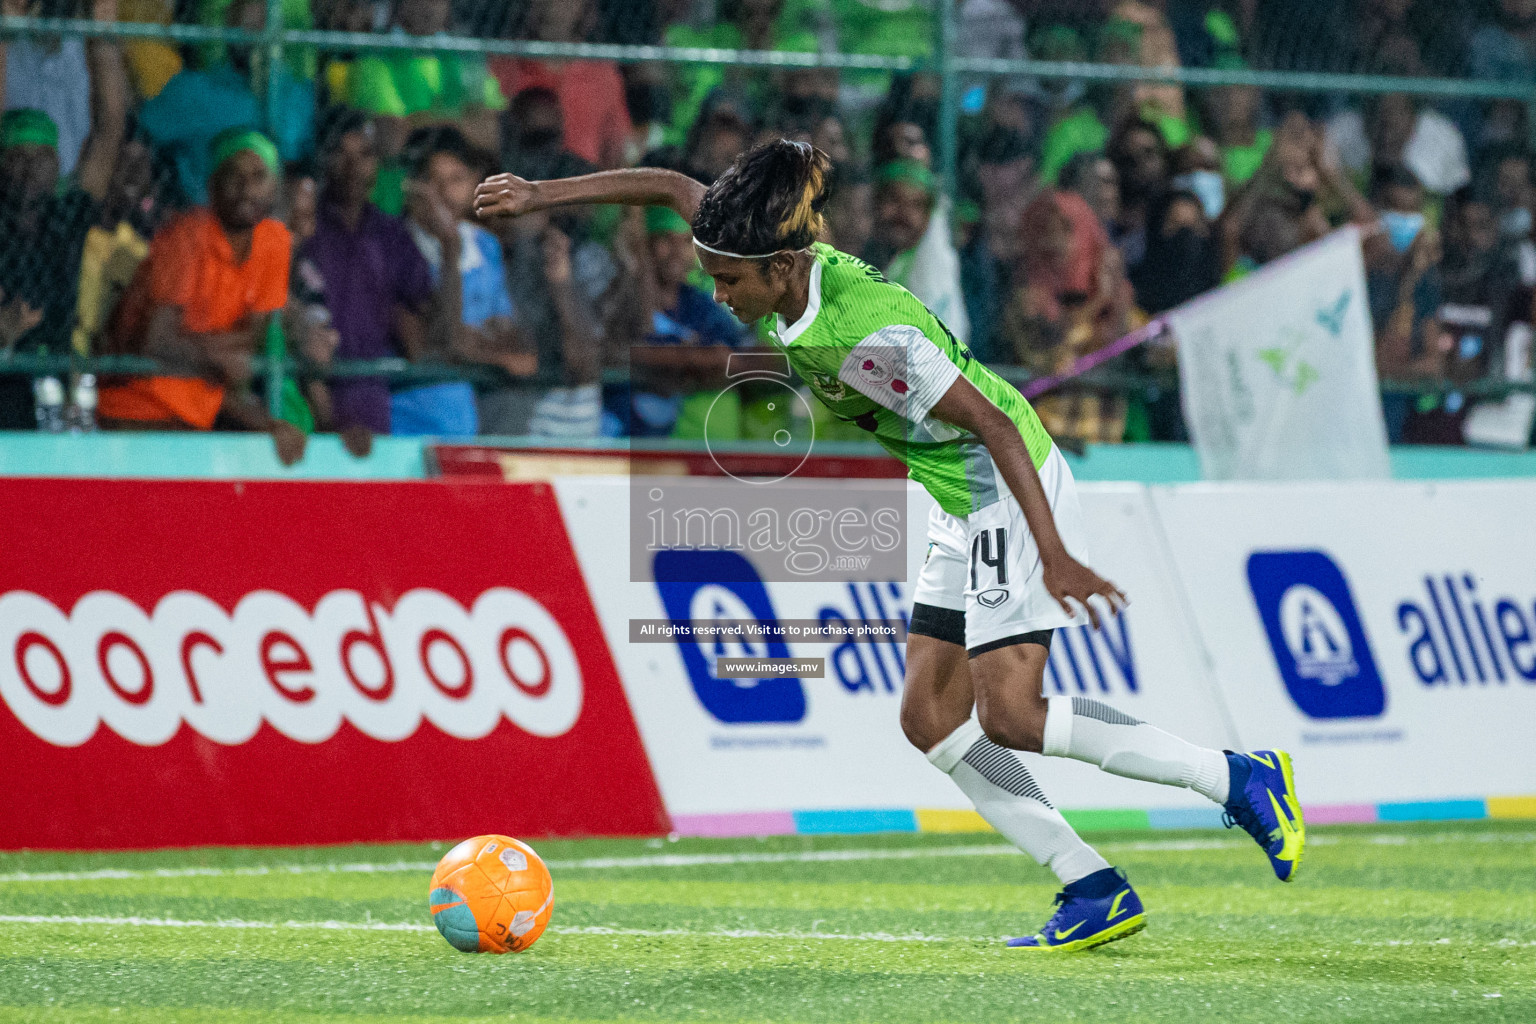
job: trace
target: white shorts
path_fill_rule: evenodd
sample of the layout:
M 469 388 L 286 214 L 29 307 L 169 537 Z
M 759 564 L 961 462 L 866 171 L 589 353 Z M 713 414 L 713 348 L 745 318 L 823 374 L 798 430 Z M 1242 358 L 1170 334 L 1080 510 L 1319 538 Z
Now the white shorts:
M 965 646 L 972 655 L 1013 642 L 1024 634 L 1085 623 L 1086 614 L 1068 615 L 1044 587 L 1038 550 L 1017 501 L 1003 486 L 1005 497 L 965 517 L 950 515 L 935 505 L 929 518 L 928 553 L 914 593 L 914 602 L 965 613 Z M 1079 561 L 1088 562 L 1083 517 L 1071 471 L 1060 452 L 1054 448 L 1038 472 L 1058 531 L 1068 551 Z

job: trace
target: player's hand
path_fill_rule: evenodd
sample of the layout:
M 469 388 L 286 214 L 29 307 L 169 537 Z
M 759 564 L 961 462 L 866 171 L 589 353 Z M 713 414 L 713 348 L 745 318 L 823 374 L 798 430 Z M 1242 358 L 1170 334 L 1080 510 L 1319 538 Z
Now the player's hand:
M 532 209 L 537 184 L 511 174 L 503 173 L 488 178 L 477 187 L 474 199 L 475 214 L 481 219 L 500 217 L 516 217 Z
M 1070 602 L 1075 601 L 1085 609 L 1094 629 L 1099 629 L 1101 624 L 1098 612 L 1089 599 L 1096 595 L 1104 599 L 1115 615 L 1129 603 L 1125 594 L 1117 587 L 1071 557 L 1063 555 L 1060 559 L 1042 565 L 1042 580 L 1047 590 L 1067 614 L 1076 617 L 1076 611 Z

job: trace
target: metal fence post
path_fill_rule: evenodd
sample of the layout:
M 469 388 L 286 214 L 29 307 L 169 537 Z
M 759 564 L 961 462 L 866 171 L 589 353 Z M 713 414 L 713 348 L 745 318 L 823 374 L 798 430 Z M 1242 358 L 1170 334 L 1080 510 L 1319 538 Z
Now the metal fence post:
M 263 48 L 266 57 L 265 78 L 263 85 L 263 126 L 268 136 L 276 140 L 278 122 L 281 115 L 279 89 L 284 47 L 282 12 L 282 0 L 267 0 Z M 261 340 L 267 356 L 266 380 L 268 409 L 271 416 L 276 419 L 282 410 L 286 347 L 272 344 L 272 338 L 282 336 L 269 331 L 268 337 Z M 273 315 L 280 318 L 283 311 L 279 310 Z
M 939 116 L 937 146 L 938 166 L 945 193 L 953 198 L 957 191 L 956 178 L 959 146 L 958 129 L 960 96 L 958 78 L 954 63 L 956 36 L 956 0 L 936 0 L 936 16 L 934 50 L 934 65 L 940 81 Z

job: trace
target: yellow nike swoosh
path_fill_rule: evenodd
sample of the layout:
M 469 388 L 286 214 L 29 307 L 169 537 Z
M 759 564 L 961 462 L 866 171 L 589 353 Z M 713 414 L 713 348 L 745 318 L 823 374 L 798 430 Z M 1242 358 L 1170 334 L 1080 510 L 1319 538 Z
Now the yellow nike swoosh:
M 1275 762 L 1270 758 L 1261 756 L 1250 752 L 1247 756 L 1271 769 L 1275 769 Z
M 1061 941 L 1066 939 L 1082 926 L 1085 922 L 1081 921 L 1070 928 L 1063 931 L 1058 929 L 1055 933 L 1055 940 Z
M 1118 893 L 1112 903 L 1105 921 L 1111 921 L 1121 914 L 1126 913 L 1126 909 L 1121 908 L 1121 903 L 1124 898 L 1131 890 L 1127 889 Z

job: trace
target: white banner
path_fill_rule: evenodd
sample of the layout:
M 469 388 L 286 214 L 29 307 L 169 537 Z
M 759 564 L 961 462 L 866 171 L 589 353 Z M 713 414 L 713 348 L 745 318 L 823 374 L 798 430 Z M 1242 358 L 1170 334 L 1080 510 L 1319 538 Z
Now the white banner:
M 1389 477 L 1389 460 L 1374 359 L 1374 339 L 1357 228 L 1347 227 L 1166 314 L 1179 348 L 1183 407 L 1205 479 L 1383 479 Z
M 906 618 L 911 612 L 911 583 L 764 583 L 755 578 L 720 584 L 628 583 L 628 480 L 572 477 L 556 481 L 557 496 L 669 812 L 679 818 L 854 809 L 969 808 L 961 792 L 906 741 L 898 721 L 905 653 L 899 644 L 784 644 L 781 649 L 725 650 L 726 655 L 825 657 L 825 679 L 715 680 L 708 669 L 715 651 L 701 651 L 693 640 L 632 644 L 628 620 L 730 614 L 760 620 Z M 1132 595 L 1133 607 L 1099 634 L 1078 627 L 1057 632 L 1046 682 L 1046 692 L 1092 695 L 1200 743 L 1230 747 L 1234 739 L 1166 558 L 1146 489 L 1133 483 L 1081 486 L 1094 565 Z M 1210 807 L 1191 792 L 1115 778 L 1075 761 L 1024 755 L 1055 803 L 1068 809 Z M 908 580 L 915 581 L 925 549 L 922 537 L 932 499 L 911 484 Z
M 1536 481 L 1427 483 L 1194 485 L 1152 488 L 1155 506 L 1242 743 L 1249 748 L 1282 746 L 1294 753 L 1303 801 L 1316 804 L 1371 804 L 1396 801 L 1452 801 L 1536 794 L 1536 534 L 1529 519 L 1536 504 Z

